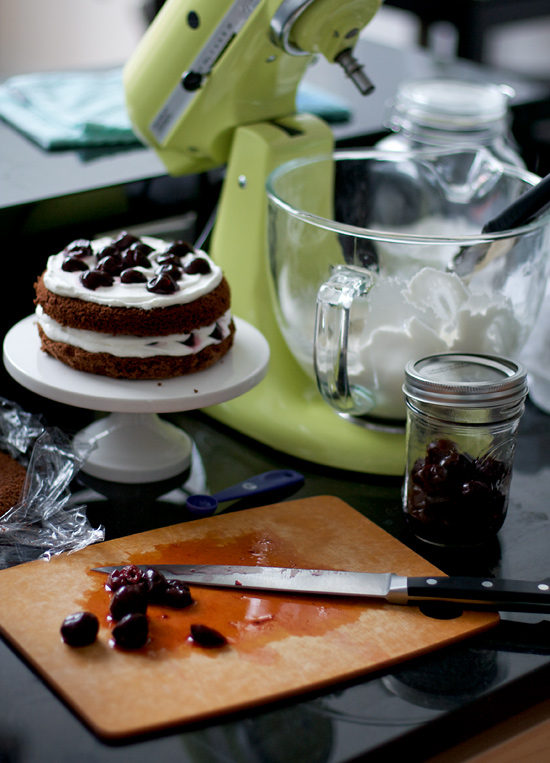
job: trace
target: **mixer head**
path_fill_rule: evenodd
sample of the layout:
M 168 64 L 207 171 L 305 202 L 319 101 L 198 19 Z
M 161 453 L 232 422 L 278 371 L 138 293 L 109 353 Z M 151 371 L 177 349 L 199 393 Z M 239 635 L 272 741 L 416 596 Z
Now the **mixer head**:
M 178 175 L 204 171 L 227 163 L 235 128 L 243 125 L 275 120 L 295 113 L 296 89 L 314 55 L 321 54 L 330 62 L 338 63 L 363 94 L 370 92 L 373 87 L 353 55 L 353 48 L 363 27 L 367 25 L 380 7 L 380 0 L 193 0 L 168 0 L 147 31 L 124 71 L 127 107 L 133 124 L 145 143 L 153 147 L 171 174 Z

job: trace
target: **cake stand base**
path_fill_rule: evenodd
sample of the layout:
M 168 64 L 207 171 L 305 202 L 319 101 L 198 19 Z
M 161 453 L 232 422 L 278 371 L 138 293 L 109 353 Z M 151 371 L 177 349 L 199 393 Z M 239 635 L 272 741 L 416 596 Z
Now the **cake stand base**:
M 132 484 L 165 480 L 182 473 L 191 466 L 192 440 L 184 431 L 152 413 L 112 413 L 96 421 L 81 431 L 75 439 L 75 443 L 92 444 L 94 447 L 84 466 L 84 471 L 91 476 L 104 480 Z
M 228 353 L 209 369 L 195 374 L 164 380 L 121 380 L 81 372 L 70 368 L 42 351 L 34 316 L 28 316 L 10 329 L 4 341 L 3 358 L 7 370 L 16 381 L 39 395 L 69 405 L 109 413 L 80 432 L 74 440 L 95 445 L 82 469 L 84 473 L 101 480 L 130 484 L 154 483 L 169 479 L 187 470 L 191 462 L 192 440 L 184 431 L 159 417 L 159 413 L 194 410 L 226 401 L 243 394 L 258 384 L 266 375 L 269 359 L 269 345 L 261 333 L 247 322 L 235 318 L 236 332 L 234 344 Z

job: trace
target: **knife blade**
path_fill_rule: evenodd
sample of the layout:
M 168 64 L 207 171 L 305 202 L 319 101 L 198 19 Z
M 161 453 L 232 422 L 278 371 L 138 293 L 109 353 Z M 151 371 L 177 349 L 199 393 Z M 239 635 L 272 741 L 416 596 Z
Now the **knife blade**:
M 406 605 L 417 605 L 423 602 L 454 602 L 467 608 L 495 611 L 534 612 L 550 613 L 550 581 L 537 582 L 461 576 L 438 576 L 410 577 L 389 573 L 373 573 L 338 570 L 308 569 L 277 567 L 218 565 L 153 565 L 135 565 L 143 570 L 152 569 L 160 571 L 169 579 L 176 579 L 192 585 L 222 587 L 328 596 L 344 596 L 382 599 L 391 604 Z M 117 565 L 93 568 L 98 572 L 107 573 L 121 569 L 127 565 Z

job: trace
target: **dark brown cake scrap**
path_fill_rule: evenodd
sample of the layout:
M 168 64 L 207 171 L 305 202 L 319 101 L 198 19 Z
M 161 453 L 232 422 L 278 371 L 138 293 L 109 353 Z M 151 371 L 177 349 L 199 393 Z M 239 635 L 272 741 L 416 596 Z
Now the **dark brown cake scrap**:
M 0 452 L 0 516 L 2 516 L 18 502 L 23 488 L 27 473 L 26 469 L 8 454 Z

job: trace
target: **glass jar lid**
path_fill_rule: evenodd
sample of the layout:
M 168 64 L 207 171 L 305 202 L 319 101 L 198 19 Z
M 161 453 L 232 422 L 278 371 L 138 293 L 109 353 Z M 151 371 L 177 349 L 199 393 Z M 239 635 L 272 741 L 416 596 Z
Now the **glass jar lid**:
M 510 100 L 516 95 L 513 89 L 505 85 L 500 85 L 440 78 L 404 82 L 400 86 L 387 121 L 387 126 L 393 129 L 398 129 L 411 122 L 438 129 L 475 129 L 502 119 L 506 116 Z
M 405 370 L 405 382 L 403 389 L 406 396 L 412 399 L 436 405 L 458 408 L 482 408 L 512 406 L 522 402 L 527 394 L 526 372 L 522 365 L 511 360 L 494 356 L 462 353 L 443 353 L 430 356 L 408 363 Z

